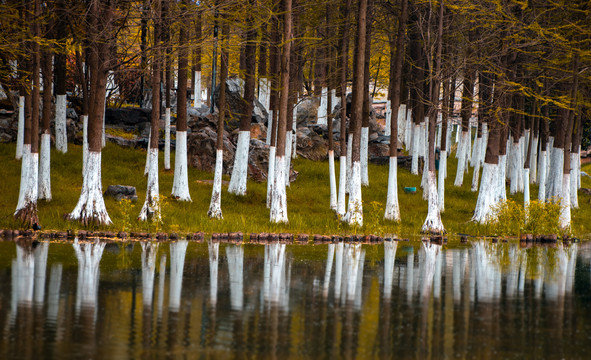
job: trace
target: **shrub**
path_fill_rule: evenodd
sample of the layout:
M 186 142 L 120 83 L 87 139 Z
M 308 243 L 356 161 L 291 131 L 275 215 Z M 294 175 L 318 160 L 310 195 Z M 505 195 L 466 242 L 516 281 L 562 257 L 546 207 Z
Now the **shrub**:
M 512 200 L 498 202 L 494 209 L 494 215 L 495 219 L 491 224 L 494 231 L 499 235 L 517 235 L 521 233 L 529 233 L 535 235 L 539 235 L 560 234 L 559 218 L 560 212 L 560 202 L 555 202 L 531 201 L 526 208 Z

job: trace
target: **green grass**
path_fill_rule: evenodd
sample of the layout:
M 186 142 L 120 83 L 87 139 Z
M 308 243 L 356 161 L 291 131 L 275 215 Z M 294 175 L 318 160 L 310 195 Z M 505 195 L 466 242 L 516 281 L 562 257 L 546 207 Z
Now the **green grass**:
M 136 186 L 139 200 L 131 206 L 105 198 L 106 207 L 113 222 L 111 226 L 97 229 L 153 232 L 159 230 L 183 233 L 200 231 L 209 232 L 277 232 L 333 234 L 366 233 L 383 234 L 394 233 L 400 236 L 411 236 L 419 233 L 427 213 L 427 202 L 423 200 L 420 188 L 421 177 L 412 175 L 407 170 L 399 169 L 398 180 L 399 201 L 402 221 L 398 223 L 382 220 L 386 197 L 388 166 L 369 165 L 370 186 L 363 189 L 364 213 L 364 227 L 356 230 L 340 222 L 329 208 L 328 162 L 314 162 L 303 159 L 294 159 L 294 167 L 299 173 L 298 179 L 287 189 L 289 224 L 273 224 L 269 222 L 269 212 L 265 205 L 266 183 L 248 182 L 248 194 L 242 197 L 229 194 L 223 185 L 222 200 L 223 220 L 212 220 L 207 217 L 212 185 L 199 181 L 213 179 L 213 174 L 189 168 L 189 185 L 192 202 L 180 202 L 170 198 L 174 170 L 163 171 L 163 153 L 160 154 L 160 192 L 163 197 L 163 224 L 158 226 L 152 222 L 141 222 L 136 219 L 145 198 L 146 179 L 143 175 L 146 151 L 125 148 L 109 143 L 102 152 L 102 174 L 103 190 L 109 185 L 118 184 Z M 40 222 L 44 229 L 53 230 L 82 229 L 81 224 L 63 219 L 63 215 L 72 211 L 77 202 L 82 184 L 81 163 L 81 147 L 69 143 L 68 154 L 62 154 L 52 149 L 51 166 L 53 200 L 49 202 L 41 200 L 38 205 Z M 481 226 L 470 222 L 478 194 L 470 191 L 472 168 L 465 176 L 462 188 L 453 187 L 457 162 L 452 153 L 448 161 L 448 177 L 446 181 L 446 209 L 442 216 L 442 220 L 449 234 L 464 233 L 481 236 L 495 234 L 491 226 Z M 20 177 L 20 161 L 14 160 L 15 144 L 0 144 L 0 179 L 0 228 L 18 229 L 22 226 L 12 216 L 17 202 Z M 577 236 L 589 238 L 591 231 L 591 196 L 579 193 L 580 208 L 572 211 L 573 231 Z M 417 194 L 406 194 L 402 189 L 408 186 L 417 187 Z M 583 187 L 591 188 L 591 179 L 583 176 Z M 523 194 L 510 197 L 518 203 L 523 204 Z M 537 194 L 537 186 L 533 185 L 530 189 L 533 199 Z M 591 163 L 583 166 L 583 170 L 591 174 Z M 174 165 L 174 151 L 170 162 Z M 335 167 L 338 175 L 338 160 Z

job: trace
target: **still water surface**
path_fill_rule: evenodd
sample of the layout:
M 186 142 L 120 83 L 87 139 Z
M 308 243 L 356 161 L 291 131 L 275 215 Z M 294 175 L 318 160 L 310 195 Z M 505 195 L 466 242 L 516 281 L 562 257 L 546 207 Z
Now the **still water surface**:
M 591 300 L 590 277 L 591 243 L 583 243 L 567 246 L 522 248 L 516 243 L 477 241 L 461 246 L 445 246 L 416 242 L 387 242 L 381 245 L 328 244 L 324 245 L 243 245 L 192 242 L 158 243 L 140 242 L 36 243 L 24 242 L 0 242 L 0 359 L 87 358 L 110 359 L 156 358 L 225 358 L 240 357 L 273 358 L 485 358 L 591 358 Z

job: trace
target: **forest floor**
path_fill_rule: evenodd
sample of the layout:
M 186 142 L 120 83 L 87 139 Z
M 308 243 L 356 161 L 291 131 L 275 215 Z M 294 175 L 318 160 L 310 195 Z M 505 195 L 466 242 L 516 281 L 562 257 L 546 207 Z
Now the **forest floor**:
M 198 232 L 211 233 L 241 232 L 245 234 L 266 232 L 275 233 L 341 235 L 356 234 L 397 235 L 401 237 L 418 236 L 427 214 L 427 201 L 422 199 L 421 178 L 402 168 L 398 169 L 398 188 L 401 223 L 383 220 L 389 166 L 369 165 L 369 187 L 363 187 L 364 227 L 354 228 L 342 223 L 329 207 L 328 161 L 316 162 L 298 158 L 293 161 L 294 167 L 300 174 L 287 190 L 288 224 L 272 224 L 269 220 L 269 210 L 265 207 L 266 183 L 248 182 L 247 196 L 236 196 L 227 192 L 227 185 L 222 186 L 222 220 L 209 219 L 207 213 L 211 196 L 213 174 L 189 168 L 189 185 L 192 202 L 179 202 L 170 197 L 174 171 L 174 151 L 171 155 L 171 170 L 163 171 L 163 152 L 160 152 L 159 181 L 162 200 L 162 223 L 137 221 L 145 196 L 147 178 L 143 176 L 146 156 L 145 150 L 125 148 L 108 142 L 102 154 L 102 179 L 103 191 L 110 185 L 128 185 L 137 187 L 138 202 L 118 202 L 111 198 L 105 198 L 106 208 L 114 224 L 89 229 L 114 232 L 131 231 L 155 233 L 160 231 L 183 234 Z M 38 213 L 42 229 L 60 231 L 84 229 L 79 223 L 65 220 L 63 216 L 73 210 L 79 197 L 82 181 L 81 146 L 69 144 L 68 153 L 63 154 L 51 149 L 51 181 L 53 200 L 49 202 L 42 200 L 38 202 Z M 498 234 L 497 229 L 490 225 L 477 225 L 470 221 L 475 207 L 478 192 L 471 192 L 472 168 L 465 174 L 463 187 L 453 186 L 457 162 L 453 152 L 448 161 L 448 176 L 446 180 L 445 209 L 441 216 L 448 235 L 467 234 L 474 236 L 493 236 Z M 18 197 L 21 165 L 15 158 L 15 143 L 2 143 L 0 150 L 0 229 L 22 229 L 21 224 L 12 218 Z M 580 208 L 572 210 L 572 235 L 591 240 L 591 196 L 579 191 Z M 591 188 L 591 178 L 582 176 L 582 188 Z M 417 194 L 406 194 L 403 187 L 417 187 Z M 523 203 L 523 193 L 508 197 L 519 203 Z M 537 198 L 537 184 L 530 187 L 532 199 Z M 591 164 L 585 164 L 582 170 L 591 175 Z M 338 184 L 339 162 L 335 161 Z

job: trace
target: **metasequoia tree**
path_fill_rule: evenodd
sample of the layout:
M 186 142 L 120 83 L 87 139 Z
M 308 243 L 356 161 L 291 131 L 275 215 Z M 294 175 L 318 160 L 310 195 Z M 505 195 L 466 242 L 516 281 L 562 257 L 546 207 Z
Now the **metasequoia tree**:
M 79 200 L 73 211 L 68 215 L 71 220 L 80 220 L 85 226 L 91 223 L 100 224 L 111 224 L 103 199 L 101 177 L 101 158 L 104 108 L 108 72 L 111 67 L 110 44 L 114 35 L 113 23 L 117 1 L 102 2 L 97 0 L 92 0 L 88 5 L 87 17 L 88 27 L 88 66 L 90 82 L 88 109 L 88 154 L 85 161 L 82 188 Z
M 398 24 L 398 31 L 396 37 L 395 47 L 391 45 L 391 52 L 395 50 L 394 56 L 391 56 L 391 74 L 389 94 L 391 104 L 389 164 L 389 170 L 387 196 L 384 218 L 389 220 L 400 221 L 400 213 L 398 201 L 397 164 L 398 130 L 398 121 L 401 95 L 402 70 L 404 51 L 404 38 L 408 13 L 408 0 L 402 0 Z
M 228 39 L 230 31 L 229 23 L 225 21 L 222 27 L 220 79 L 220 88 L 218 104 L 218 117 L 217 128 L 216 151 L 216 159 L 214 175 L 214 180 L 211 199 L 208 214 L 209 218 L 223 219 L 221 205 L 221 193 L 223 162 L 223 154 L 224 146 L 223 142 L 224 126 L 226 107 L 226 81 L 228 73 L 229 52 L 228 51 Z
M 245 53 L 245 78 L 243 111 L 240 118 L 239 132 L 231 178 L 228 189 L 229 192 L 238 195 L 245 195 L 247 186 L 248 164 L 248 158 L 250 143 L 250 128 L 252 117 L 255 86 L 256 56 L 256 30 L 254 26 L 254 17 L 251 10 L 246 20 Z M 253 0 L 250 0 L 248 8 L 253 9 L 254 5 Z
M 267 141 L 269 145 L 269 159 L 267 183 L 267 194 L 266 201 L 267 207 L 270 209 L 273 191 L 275 171 L 275 165 L 277 138 L 277 132 L 279 109 L 279 72 L 281 64 L 281 54 L 279 47 L 281 40 L 281 33 L 280 24 L 278 16 L 274 14 L 271 18 L 270 22 L 271 32 L 271 41 L 269 51 L 269 72 L 271 76 L 269 100 L 269 113 Z M 273 6 L 274 10 L 279 5 L 279 1 L 273 0 Z
M 288 119 L 288 106 L 290 74 L 290 57 L 292 34 L 292 0 L 283 0 L 283 42 L 281 60 L 281 80 L 280 84 L 281 88 L 279 106 L 279 115 L 277 127 L 277 143 L 274 183 L 272 191 L 270 215 L 270 221 L 275 223 L 288 222 L 287 210 L 286 187 L 286 161 L 285 157 L 286 135 L 286 126 Z M 268 160 L 273 162 L 273 159 Z
M 357 27 L 356 50 L 354 62 L 354 68 L 353 89 L 351 109 L 351 123 L 350 128 L 353 134 L 351 162 L 352 160 L 348 208 L 345 220 L 352 225 L 363 226 L 363 211 L 361 187 L 361 176 L 360 151 L 363 103 L 364 81 L 364 69 L 367 23 L 366 24 L 368 0 L 360 0 L 358 7 L 358 22 Z
M 158 170 L 158 146 L 159 130 L 160 106 L 161 58 L 161 0 L 156 0 L 152 3 L 153 33 L 152 68 L 151 88 L 152 86 L 152 100 L 151 119 L 150 134 L 151 140 L 148 150 L 148 175 L 146 195 L 145 201 L 138 218 L 143 221 L 150 219 L 157 221 L 161 218 L 160 209 L 159 191 Z
M 66 61 L 67 57 L 66 52 L 66 48 L 68 32 L 68 13 L 65 0 L 56 0 L 54 10 L 55 16 L 55 25 L 56 45 L 59 47 L 54 56 L 54 70 L 53 83 L 55 95 L 55 126 L 56 146 L 57 150 L 63 153 L 67 152 L 66 108 Z
M 36 74 L 36 76 L 28 75 L 25 79 L 23 85 L 25 88 L 25 100 L 24 105 L 25 109 L 24 140 L 21 169 L 21 177 L 19 197 L 14 217 L 19 220 L 27 227 L 31 227 L 39 223 L 37 212 L 38 186 L 39 144 L 39 102 L 40 93 L 39 89 L 40 85 L 39 79 L 40 59 L 40 46 L 37 40 L 40 34 L 41 4 L 39 0 L 34 0 L 33 15 L 29 9 L 24 9 L 25 13 L 24 17 L 27 22 L 32 24 L 26 45 L 28 50 L 31 52 L 27 59 L 25 68 L 32 74 Z
M 191 201 L 189 190 L 188 181 L 187 146 L 187 96 L 188 50 L 186 43 L 188 37 L 187 31 L 183 26 L 179 26 L 178 68 L 177 112 L 176 135 L 175 162 L 173 186 L 171 195 L 179 200 L 186 201 Z M 187 19 L 186 14 L 188 6 L 188 0 L 184 0 L 180 5 L 181 21 Z

